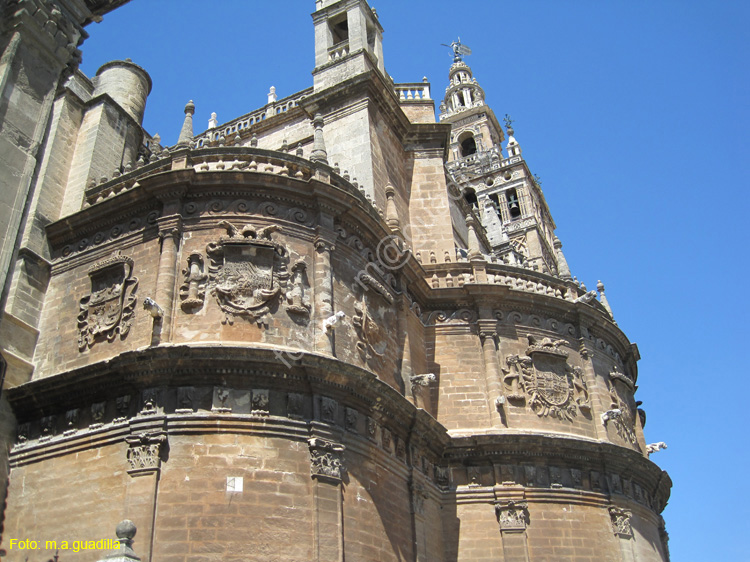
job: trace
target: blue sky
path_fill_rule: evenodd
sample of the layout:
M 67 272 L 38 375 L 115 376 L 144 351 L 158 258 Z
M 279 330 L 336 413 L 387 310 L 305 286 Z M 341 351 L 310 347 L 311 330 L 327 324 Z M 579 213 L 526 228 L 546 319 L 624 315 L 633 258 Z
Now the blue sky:
M 743 538 L 750 532 L 746 416 L 749 371 L 745 351 L 748 335 L 748 151 L 744 137 L 750 128 L 749 34 L 750 5 L 747 1 L 641 0 L 545 0 L 510 1 L 373 0 L 384 29 L 385 68 L 397 82 L 419 81 L 427 75 L 436 98 L 446 87 L 451 50 L 441 46 L 459 37 L 474 50 L 467 59 L 497 117 L 513 116 L 516 137 L 533 172 L 539 175 L 571 269 L 591 290 L 601 278 L 618 324 L 641 351 L 638 398 L 648 413 L 646 441 L 666 441 L 669 448 L 651 457 L 674 479 L 673 495 L 665 512 L 673 561 L 750 560 Z M 103 62 L 128 57 L 148 70 L 155 84 L 146 109 L 145 127 L 171 145 L 177 140 L 186 101 L 195 100 L 196 133 L 206 128 L 211 111 L 223 122 L 265 105 L 269 86 L 274 85 L 280 98 L 312 85 L 314 0 L 242 1 L 134 0 L 90 27 L 81 70 L 92 76 Z

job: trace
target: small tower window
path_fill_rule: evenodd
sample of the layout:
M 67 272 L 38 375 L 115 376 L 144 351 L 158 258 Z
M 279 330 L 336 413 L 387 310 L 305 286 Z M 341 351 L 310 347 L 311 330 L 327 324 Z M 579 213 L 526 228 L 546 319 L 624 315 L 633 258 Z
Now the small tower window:
M 467 136 L 460 141 L 461 152 L 461 156 L 464 157 L 468 156 L 477 152 L 476 142 L 473 136 L 469 133 Z
M 469 205 L 473 207 L 478 207 L 478 201 L 476 193 L 473 188 L 466 188 L 464 191 L 464 198 Z
M 464 100 L 464 97 L 462 92 L 458 92 L 457 95 L 458 105 L 461 106 L 465 106 L 466 104 Z
M 333 43 L 335 45 L 344 41 L 348 40 L 348 23 L 345 14 L 342 19 L 336 22 L 332 22 L 330 25 Z
M 506 198 L 509 211 L 512 219 L 518 218 L 521 216 L 521 212 L 519 200 L 515 189 L 511 189 L 506 192 Z

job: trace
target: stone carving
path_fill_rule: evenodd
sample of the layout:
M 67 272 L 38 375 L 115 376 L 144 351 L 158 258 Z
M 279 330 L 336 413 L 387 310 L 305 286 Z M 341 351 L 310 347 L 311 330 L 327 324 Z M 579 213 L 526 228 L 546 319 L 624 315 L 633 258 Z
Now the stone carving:
M 391 449 L 392 435 L 391 431 L 383 427 L 381 431 L 382 447 L 386 452 L 391 453 Z
M 56 433 L 56 421 L 57 421 L 55 416 L 45 416 L 41 418 L 40 426 L 41 424 L 41 434 L 42 438 L 48 438 Z
M 563 485 L 563 478 L 562 469 L 558 467 L 550 466 L 549 469 L 550 482 L 552 488 L 561 488 Z
M 536 482 L 536 466 L 524 466 L 524 470 L 526 482 L 526 485 L 530 487 L 534 486 Z
M 524 531 L 529 521 L 528 503 L 524 502 L 508 501 L 507 503 L 499 502 L 495 503 L 495 509 L 501 531 Z
M 345 426 L 347 430 L 354 433 L 358 432 L 357 426 L 358 420 L 359 415 L 357 410 L 352 408 L 347 407 L 345 413 Z
M 481 476 L 479 467 L 468 467 L 467 470 L 468 486 L 472 487 L 476 487 L 481 485 L 480 478 Z
M 80 409 L 77 408 L 66 411 L 65 418 L 65 424 L 66 428 L 64 434 L 68 435 L 74 433 L 75 433 L 79 419 L 80 415 Z
M 192 252 L 187 259 L 188 265 L 182 272 L 185 277 L 184 283 L 180 288 L 180 297 L 182 301 L 181 306 L 182 310 L 188 313 L 201 308 L 204 304 L 205 296 L 206 282 L 209 276 L 205 273 L 204 258 L 199 252 Z
M 175 412 L 179 414 L 186 414 L 193 413 L 194 409 L 193 402 L 194 404 L 194 389 L 191 387 L 179 387 L 177 393 L 177 407 Z
M 271 312 L 272 308 L 286 291 L 289 274 L 287 270 L 288 253 L 285 247 L 271 239 L 271 233 L 282 230 L 278 225 L 272 225 L 257 229 L 250 223 L 239 229 L 225 220 L 218 224 L 226 229 L 229 235 L 220 237 L 219 242 L 207 244 L 206 252 L 210 261 L 208 286 L 225 315 L 223 322 L 232 324 L 235 316 L 240 316 L 263 325 L 265 316 Z
M 158 389 L 147 389 L 143 391 L 143 405 L 141 411 L 138 413 L 142 415 L 148 415 L 157 413 L 157 408 L 159 393 Z
M 619 381 L 623 383 L 631 392 L 635 392 L 635 386 L 634 382 L 630 376 L 625 373 L 615 364 L 612 371 L 608 374 L 611 381 Z
M 311 307 L 309 296 L 310 286 L 307 277 L 307 265 L 304 260 L 298 259 L 292 267 L 291 289 L 286 296 L 287 303 L 285 308 L 289 314 L 304 320 L 309 319 Z
M 214 392 L 212 406 L 212 412 L 228 413 L 232 411 L 229 401 L 230 393 L 228 388 L 216 386 L 218 387 L 214 387 Z
M 620 390 L 616 385 L 610 382 L 609 385 L 611 404 L 610 402 L 610 410 L 618 410 L 622 413 L 611 420 L 619 437 L 633 445 L 637 445 L 637 438 L 635 430 L 635 413 L 634 409 L 631 405 L 631 396 L 623 396 Z
M 405 460 L 406 452 L 406 445 L 403 439 L 396 437 L 395 440 L 395 451 L 396 457 L 402 460 Z
M 303 419 L 304 399 L 304 395 L 297 393 L 289 393 L 287 398 L 287 402 L 288 416 L 293 419 Z
M 423 388 L 428 386 L 433 383 L 437 380 L 435 375 L 431 373 L 412 375 L 411 374 L 410 378 L 412 393 L 414 395 L 419 394 Z
M 372 276 L 361 270 L 356 277 L 355 281 L 365 289 L 371 288 L 375 292 L 383 297 L 389 304 L 393 304 L 394 300 L 394 297 L 386 286 L 378 281 Z
M 336 480 L 340 480 L 345 469 L 342 460 L 342 455 L 345 448 L 340 444 L 318 438 L 310 438 L 308 442 L 311 458 L 311 474 L 313 478 L 327 478 Z
M 130 409 L 131 395 L 125 395 L 116 398 L 115 407 L 117 412 L 117 416 L 114 421 L 114 423 L 119 423 L 126 420 Z
M 579 410 L 586 413 L 590 411 L 589 393 L 580 367 L 571 367 L 567 362 L 568 352 L 560 348 L 568 343 L 564 340 L 553 340 L 545 337 L 540 343 L 535 337 L 528 335 L 529 345 L 525 356 L 511 355 L 506 358 L 508 368 L 503 370 L 503 381 L 507 398 L 512 401 L 524 400 L 528 397 L 529 405 L 540 417 L 549 415 L 563 420 L 572 420 Z
M 127 460 L 130 466 L 128 473 L 132 474 L 137 473 L 154 471 L 159 469 L 161 461 L 160 456 L 162 448 L 167 442 L 167 436 L 162 432 L 148 432 L 135 435 L 127 436 L 125 439 L 129 446 L 127 453 Z
M 609 511 L 612 523 L 614 533 L 622 538 L 633 538 L 633 533 L 631 523 L 632 514 L 630 511 L 613 506 L 609 506 Z
M 450 483 L 450 472 L 449 468 L 445 467 L 438 466 L 434 466 L 434 475 L 435 481 L 438 486 L 444 487 L 448 487 Z
M 477 314 L 475 311 L 467 309 L 462 309 L 454 311 L 442 311 L 424 312 L 422 319 L 425 326 L 443 324 L 470 324 L 476 322 L 477 318 Z
M 26 443 L 30 437 L 31 433 L 31 424 L 28 422 L 17 425 L 17 440 L 19 444 Z
M 328 423 L 336 423 L 337 419 L 338 407 L 338 403 L 333 399 L 326 397 L 321 397 L 321 420 Z
M 110 342 L 119 334 L 122 339 L 129 333 L 137 299 L 134 293 L 138 286 L 138 279 L 132 276 L 133 262 L 131 258 L 116 253 L 110 257 L 96 263 L 88 270 L 91 286 L 91 293 L 80 300 L 78 320 L 79 335 L 78 342 L 79 350 L 83 351 L 93 346 L 96 341 L 104 339 Z
M 253 389 L 251 399 L 251 413 L 255 415 L 269 415 L 269 391 L 264 389 Z
M 352 319 L 352 323 L 357 333 L 359 341 L 355 345 L 365 360 L 368 361 L 374 358 L 383 358 L 387 344 L 384 331 L 368 312 L 365 295 L 361 302 L 354 303 L 355 313 Z
M 582 471 L 579 469 L 571 469 L 571 477 L 573 482 L 573 486 L 579 488 L 577 487 L 582 487 Z
M 91 411 L 92 427 L 97 426 L 98 427 L 102 425 L 103 418 L 105 412 L 106 402 L 99 402 L 91 404 Z
M 424 516 L 424 506 L 425 500 L 428 497 L 424 485 L 420 484 L 412 484 L 411 488 L 412 494 L 412 509 L 413 513 L 417 515 Z
M 372 441 L 376 441 L 377 437 L 377 422 L 371 417 L 367 417 L 366 421 L 366 425 L 367 437 Z
M 609 490 L 611 494 L 612 493 L 623 494 L 622 482 L 621 478 L 619 474 L 608 474 L 606 475 Z
M 666 443 L 664 442 L 655 442 L 657 443 L 648 444 L 646 447 L 647 452 L 649 455 L 651 454 L 668 448 Z

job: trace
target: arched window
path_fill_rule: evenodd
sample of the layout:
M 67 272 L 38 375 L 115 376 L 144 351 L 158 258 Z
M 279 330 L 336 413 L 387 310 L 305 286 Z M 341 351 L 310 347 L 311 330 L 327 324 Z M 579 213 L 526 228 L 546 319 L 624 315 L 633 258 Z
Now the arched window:
M 515 189 L 510 189 L 506 191 L 506 198 L 509 211 L 512 219 L 519 218 L 521 215 L 520 203 Z
M 476 153 L 477 151 L 476 143 L 474 137 L 471 133 L 467 132 L 459 137 L 461 156 L 465 157 Z
M 478 207 L 478 201 L 476 193 L 474 189 L 470 187 L 466 187 L 464 191 L 464 198 L 469 205 L 473 207 Z

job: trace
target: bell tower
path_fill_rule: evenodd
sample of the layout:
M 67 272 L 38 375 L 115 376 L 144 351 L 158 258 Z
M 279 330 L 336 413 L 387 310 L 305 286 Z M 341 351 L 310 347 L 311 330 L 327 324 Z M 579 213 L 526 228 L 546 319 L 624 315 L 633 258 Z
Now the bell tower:
M 383 29 L 378 20 L 377 12 L 369 6 L 366 0 L 316 0 L 316 11 L 312 14 L 315 28 L 315 68 L 313 72 L 315 92 L 321 91 L 343 80 L 375 68 L 384 76 L 386 75 L 383 60 L 382 33 Z
M 522 264 L 529 268 L 548 273 L 557 273 L 558 266 L 554 243 L 554 223 L 540 186 L 540 180 L 532 174 L 521 154 L 521 147 L 515 138 L 511 119 L 506 115 L 507 142 L 504 156 L 502 144 L 506 137 L 492 109 L 485 104 L 484 92 L 463 57 L 471 52 L 460 40 L 451 44 L 454 51 L 454 60 L 449 72 L 449 83 L 440 107 L 440 122 L 451 124 L 451 142 L 447 168 L 453 179 L 460 187 L 467 202 L 478 209 L 493 253 L 498 259 L 511 264 Z

